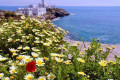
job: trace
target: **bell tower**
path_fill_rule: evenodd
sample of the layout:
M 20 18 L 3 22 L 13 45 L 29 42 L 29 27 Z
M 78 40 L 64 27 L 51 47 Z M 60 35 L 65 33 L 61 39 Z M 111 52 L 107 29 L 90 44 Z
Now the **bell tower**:
M 45 5 L 44 1 L 45 0 L 42 0 L 42 4 L 44 8 L 44 3 Z

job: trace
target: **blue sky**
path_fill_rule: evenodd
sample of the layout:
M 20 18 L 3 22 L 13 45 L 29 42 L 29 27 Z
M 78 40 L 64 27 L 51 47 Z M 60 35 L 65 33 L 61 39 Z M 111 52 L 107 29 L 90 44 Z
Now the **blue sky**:
M 45 2 L 51 5 L 52 4 L 54 4 L 58 6 L 120 6 L 120 0 L 45 0 Z M 30 4 L 39 4 L 37 3 L 41 2 L 41 0 L 0 0 L 0 6 L 4 6 L 2 5 L 9 6 L 26 6 Z

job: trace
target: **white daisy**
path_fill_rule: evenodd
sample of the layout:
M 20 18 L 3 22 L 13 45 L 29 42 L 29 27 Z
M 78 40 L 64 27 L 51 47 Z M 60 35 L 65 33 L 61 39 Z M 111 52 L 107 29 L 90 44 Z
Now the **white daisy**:
M 11 53 L 15 53 L 19 50 L 17 50 L 13 48 L 9 48 L 9 49 Z
M 71 60 L 68 60 L 66 61 L 63 62 L 68 65 L 71 64 Z
M 12 42 L 13 40 L 14 39 L 10 38 L 9 37 L 8 42 Z
M 36 40 L 39 40 L 39 37 L 35 37 Z
M 57 77 L 53 74 L 50 74 L 47 76 L 48 80 L 54 80 L 55 77 Z
M 43 43 L 44 46 L 50 46 L 50 44 L 48 43 Z
M 56 61 L 60 63 L 61 61 L 62 63 L 63 59 L 56 57 Z
M 0 61 L 6 61 L 8 59 L 0 55 Z
M 38 40 L 34 41 L 34 43 L 41 43 L 39 42 L 41 41 Z
M 29 56 L 25 56 L 23 59 L 24 62 L 29 62 L 34 58 L 32 58 Z
M 33 80 L 34 76 L 31 74 L 26 74 L 24 78 L 26 80 Z
M 41 76 L 37 79 L 40 80 L 46 80 L 46 77 L 45 76 Z
M 4 75 L 4 73 L 0 73 L 0 80 Z
M 49 54 L 53 57 L 55 57 L 59 55 L 56 53 L 53 53 Z
M 20 66 L 24 66 L 25 64 L 26 63 L 22 61 L 17 64 Z
M 35 58 L 39 56 L 37 53 L 33 52 L 30 54 Z
M 12 55 L 13 57 L 19 55 L 17 53 L 13 53 Z
M 40 66 L 44 66 L 45 62 L 44 64 L 43 58 L 37 58 L 36 61 L 36 65 Z
M 30 50 L 30 47 L 27 46 L 22 49 L 24 50 Z
M 17 49 L 21 50 L 22 48 L 22 46 L 19 46 Z
M 24 56 L 26 55 L 18 55 L 20 56 L 16 57 L 16 59 L 21 60 L 26 57 Z
M 16 67 L 15 66 L 11 66 L 10 69 L 9 73 L 10 72 L 12 74 L 17 73 Z
M 39 52 L 40 50 L 35 48 L 34 46 L 32 49 L 34 52 Z
M 5 77 L 1 80 L 10 80 L 10 78 L 9 77 Z

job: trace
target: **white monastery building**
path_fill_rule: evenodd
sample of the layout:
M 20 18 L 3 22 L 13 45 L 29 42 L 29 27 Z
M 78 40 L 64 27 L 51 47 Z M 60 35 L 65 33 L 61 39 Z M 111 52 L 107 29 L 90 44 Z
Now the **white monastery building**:
M 18 8 L 17 12 L 15 13 L 18 13 L 16 14 L 21 13 L 25 15 L 30 15 L 28 16 L 34 15 L 38 16 L 42 15 L 46 13 L 46 9 L 49 8 L 55 8 L 55 6 L 47 6 L 47 4 L 43 2 L 45 1 L 43 0 L 42 1 L 42 3 L 39 3 L 38 6 L 34 5 L 29 5 L 29 7 L 27 8 Z

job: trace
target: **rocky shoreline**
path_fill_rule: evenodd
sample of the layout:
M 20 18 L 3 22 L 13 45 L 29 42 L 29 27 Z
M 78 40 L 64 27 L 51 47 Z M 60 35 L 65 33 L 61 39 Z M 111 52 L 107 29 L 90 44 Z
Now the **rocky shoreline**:
M 42 17 L 46 18 L 44 19 L 46 20 L 50 19 L 51 20 L 55 19 L 59 17 L 69 16 L 71 14 L 69 13 L 65 10 L 60 8 L 49 8 L 48 10 L 47 8 L 47 13 L 42 16 Z

